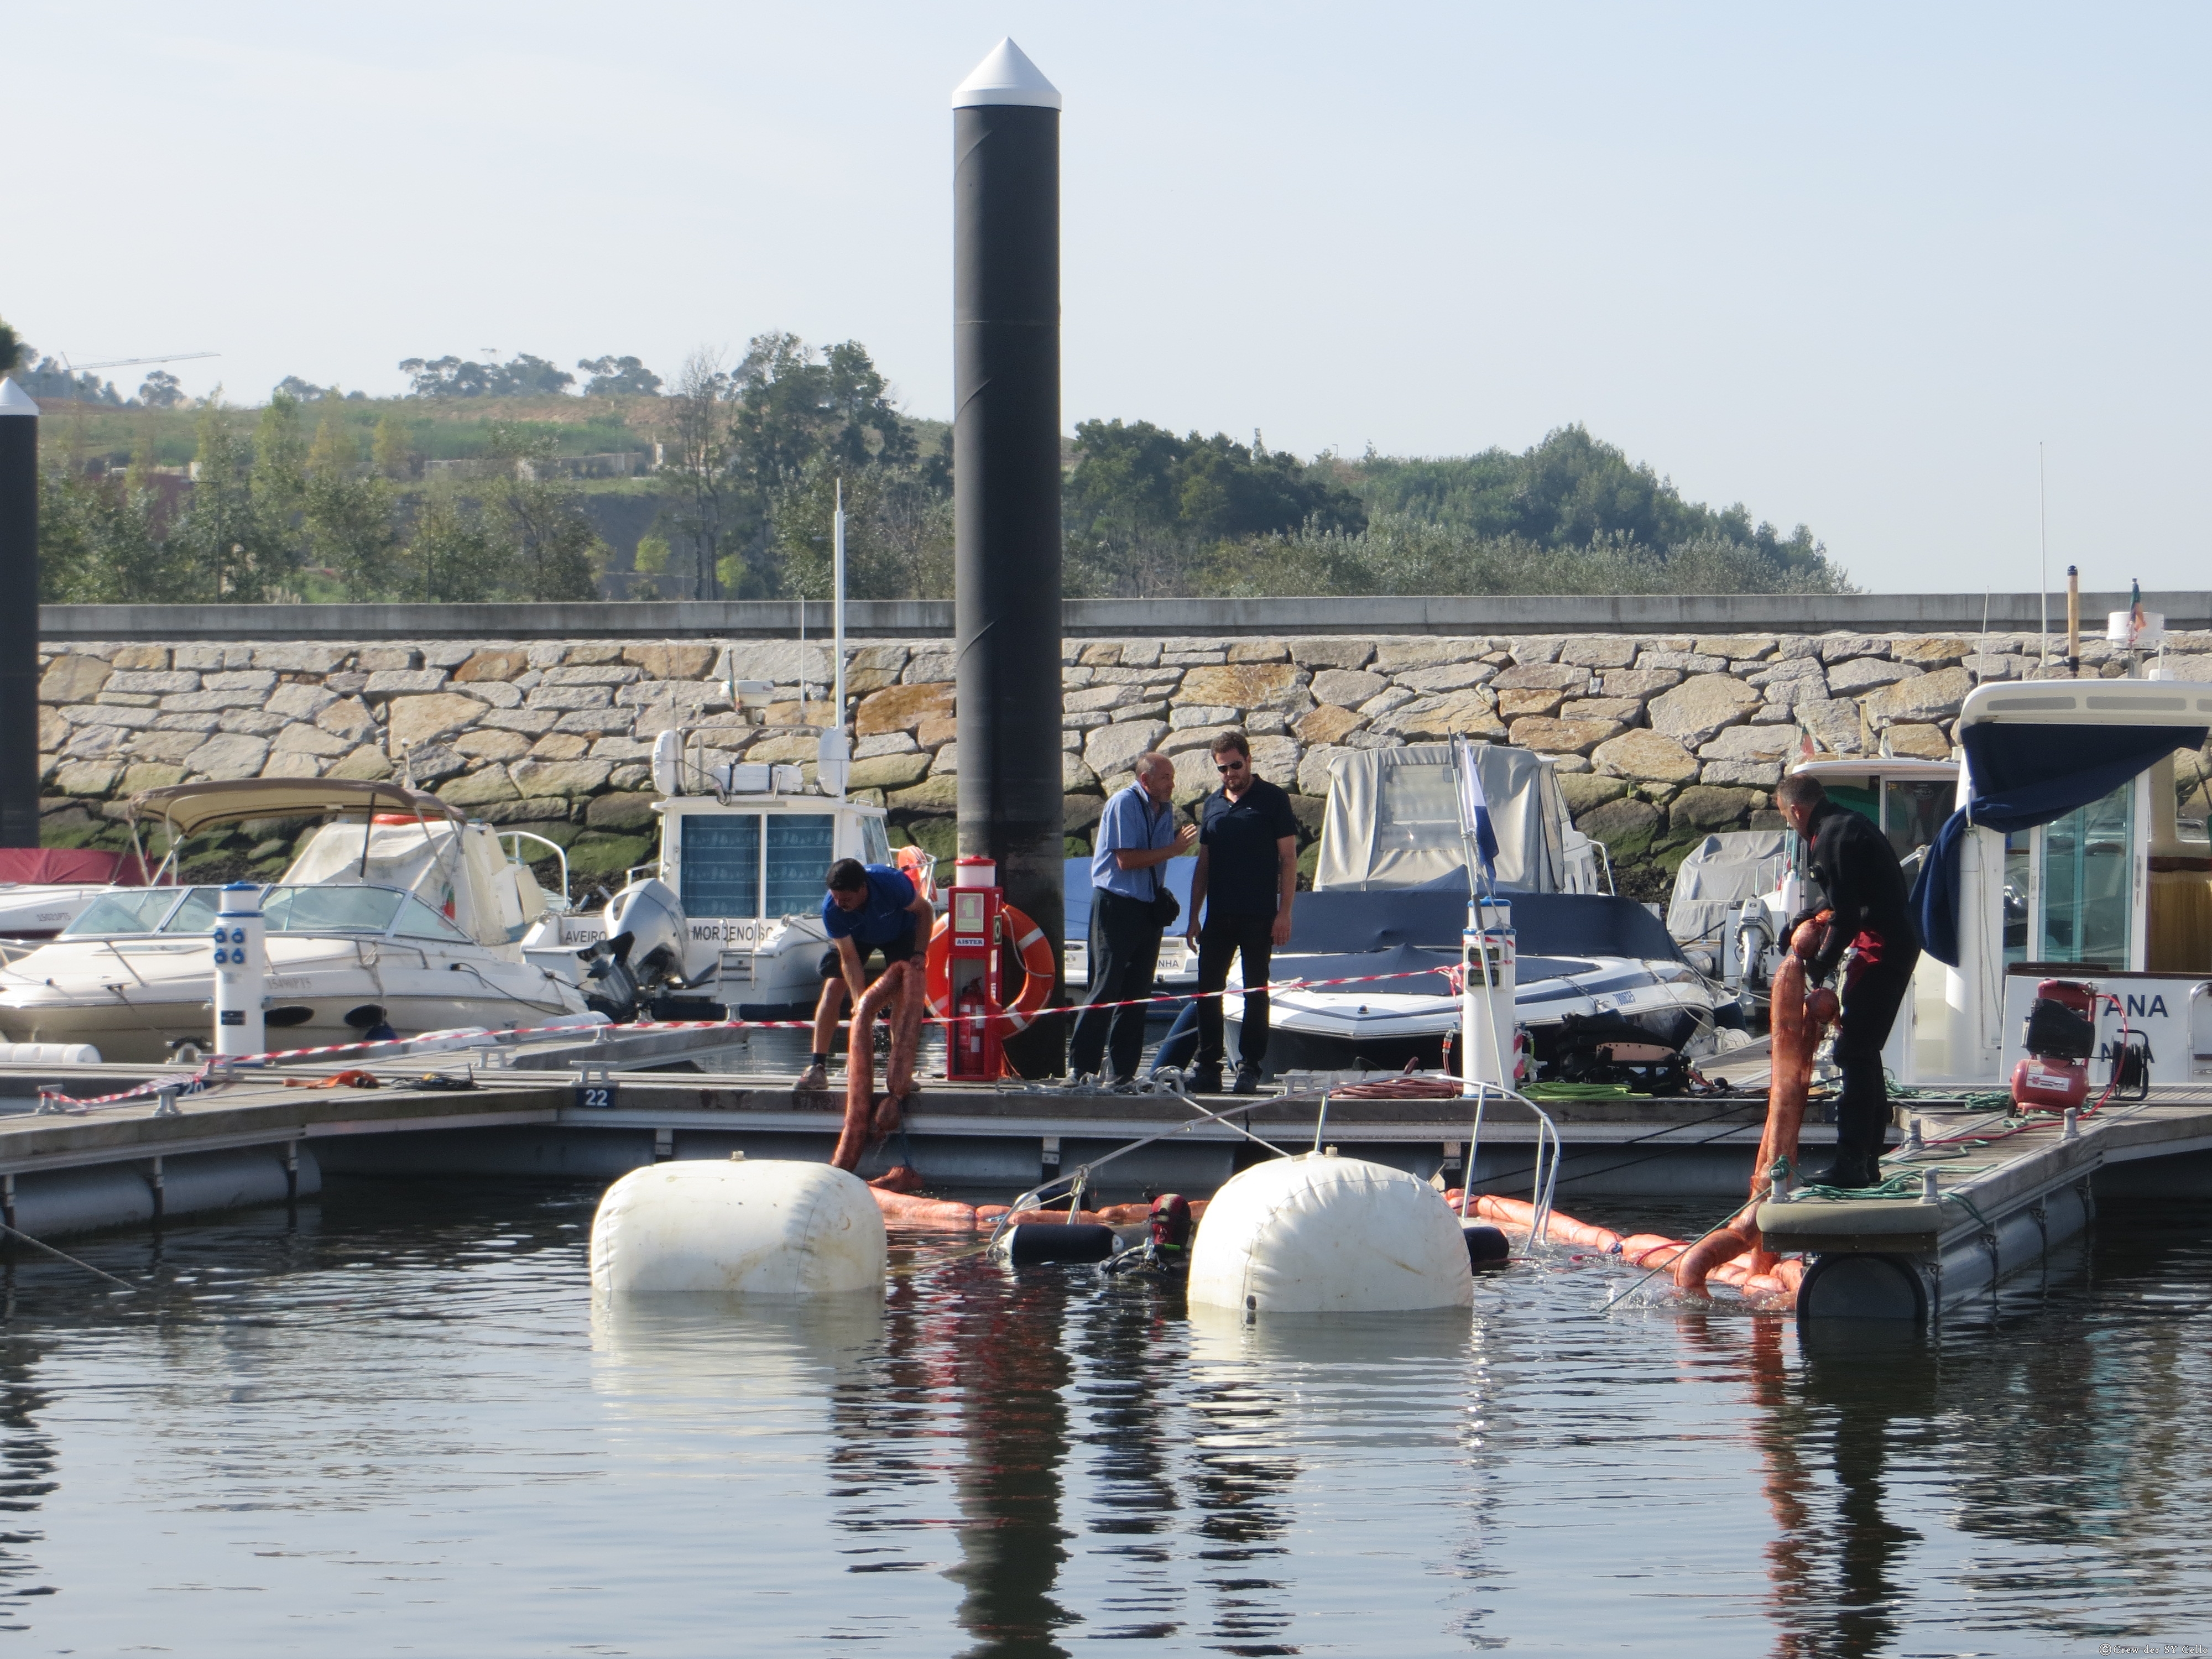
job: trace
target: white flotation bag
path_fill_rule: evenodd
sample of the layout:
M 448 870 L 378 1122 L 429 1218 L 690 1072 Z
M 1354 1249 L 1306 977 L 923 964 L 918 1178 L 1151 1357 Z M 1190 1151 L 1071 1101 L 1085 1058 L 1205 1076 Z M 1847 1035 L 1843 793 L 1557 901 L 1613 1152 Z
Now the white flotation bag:
M 62 1064 L 100 1064 L 102 1056 L 96 1046 L 87 1043 L 26 1042 L 0 1042 L 0 1063 L 43 1066 Z
M 1353 1158 L 1315 1152 L 1273 1161 L 1243 1170 L 1220 1188 L 1206 1209 L 1193 1250 L 1188 1291 L 1188 1303 L 1257 1313 L 1359 1313 L 1471 1306 L 1473 1292 L 1468 1253 L 1456 1219 L 1435 1189 L 1404 1171 Z
M 596 1297 L 684 1294 L 803 1296 L 881 1289 L 886 1266 L 885 1233 L 880 1211 L 867 1187 L 854 1176 L 820 1163 L 740 1160 L 671 1162 L 634 1170 L 614 1183 L 602 1199 L 591 1232 L 590 1267 Z

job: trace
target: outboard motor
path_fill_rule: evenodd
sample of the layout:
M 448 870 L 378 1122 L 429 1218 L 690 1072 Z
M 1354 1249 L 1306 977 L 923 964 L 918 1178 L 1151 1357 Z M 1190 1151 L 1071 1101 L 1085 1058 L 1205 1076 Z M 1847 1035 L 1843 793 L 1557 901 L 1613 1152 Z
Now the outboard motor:
M 629 958 L 631 974 L 640 987 L 650 988 L 664 981 L 682 981 L 684 970 L 685 922 L 678 897 L 661 879 L 649 878 L 629 884 L 610 901 L 605 912 L 606 937 L 628 934 L 632 940 Z
M 2027 1055 L 2016 1064 L 2011 1081 L 2011 1097 L 2015 1106 L 2051 1111 L 2081 1106 L 2088 1093 L 2088 1063 L 2096 1046 L 2096 1015 L 2099 993 L 2094 986 L 2079 981 L 2048 980 L 2041 981 L 2026 1018 L 2022 1045 Z
M 631 934 L 623 933 L 578 951 L 578 958 L 584 963 L 582 991 L 587 1011 L 602 1013 L 616 1023 L 627 1023 L 638 1018 L 640 988 L 628 960 L 634 941 Z

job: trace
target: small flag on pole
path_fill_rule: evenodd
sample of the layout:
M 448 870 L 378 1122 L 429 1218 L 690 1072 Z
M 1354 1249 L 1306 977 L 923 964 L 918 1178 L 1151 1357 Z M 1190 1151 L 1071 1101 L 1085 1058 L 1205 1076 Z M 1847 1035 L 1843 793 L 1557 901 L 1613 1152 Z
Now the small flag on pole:
M 1480 775 L 1474 747 L 1462 737 L 1455 741 L 1459 787 L 1459 802 L 1462 832 L 1471 835 L 1485 873 L 1492 875 L 1499 848 Z

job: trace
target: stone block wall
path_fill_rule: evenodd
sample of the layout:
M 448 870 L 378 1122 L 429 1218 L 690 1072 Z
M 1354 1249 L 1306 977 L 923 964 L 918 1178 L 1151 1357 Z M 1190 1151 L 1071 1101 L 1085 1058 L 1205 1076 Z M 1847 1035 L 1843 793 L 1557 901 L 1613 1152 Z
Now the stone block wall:
M 1293 793 L 1310 870 L 1332 762 L 1346 751 L 1468 735 L 1555 755 L 1577 823 L 1611 848 L 1625 892 L 1662 897 L 1682 856 L 1708 831 L 1761 823 L 1784 766 L 1808 738 L 1819 753 L 1947 756 L 1953 720 L 1974 683 L 2033 673 L 2033 635 L 1818 635 L 1068 639 L 1063 648 L 1062 767 L 1069 852 L 1085 852 L 1106 795 L 1127 781 L 1134 756 L 1155 747 L 1177 759 L 1179 801 L 1192 803 L 1216 783 L 1206 745 L 1225 726 L 1248 732 L 1259 772 Z M 820 641 L 657 642 L 577 640 L 425 643 L 74 644 L 42 658 L 41 733 L 47 845 L 120 845 L 119 804 L 138 790 L 198 778 L 405 775 L 492 823 L 532 830 L 564 845 L 581 891 L 650 855 L 648 759 L 654 736 L 673 724 L 701 731 L 707 759 L 811 763 L 828 709 L 829 653 Z M 889 807 L 896 836 L 951 852 L 958 745 L 951 641 L 923 639 L 855 645 L 847 660 L 855 745 L 852 789 Z M 247 834 L 199 852 L 196 871 L 208 878 L 279 868 L 290 842 Z M 2168 673 L 2212 682 L 2212 632 L 2172 635 Z M 777 688 L 763 717 L 731 708 L 731 677 Z M 2085 645 L 2084 672 L 2119 675 L 2125 661 L 2100 640 Z

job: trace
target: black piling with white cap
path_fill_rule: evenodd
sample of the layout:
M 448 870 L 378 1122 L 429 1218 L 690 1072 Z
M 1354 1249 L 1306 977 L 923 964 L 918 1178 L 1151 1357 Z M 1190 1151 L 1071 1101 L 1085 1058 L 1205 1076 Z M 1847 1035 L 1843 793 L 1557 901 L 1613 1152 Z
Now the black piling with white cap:
M 1064 927 L 1060 696 L 1061 582 L 1060 418 L 1059 94 L 1009 38 L 954 92 L 955 587 L 959 738 L 958 852 L 994 859 L 1006 896 L 1059 947 Z M 1028 1076 L 1059 1071 L 1065 1042 L 1058 1020 L 1042 1020 L 1007 1044 L 1010 1059 Z
M 0 380 L 0 847 L 34 848 L 40 845 L 38 470 L 39 404 L 12 380 Z

